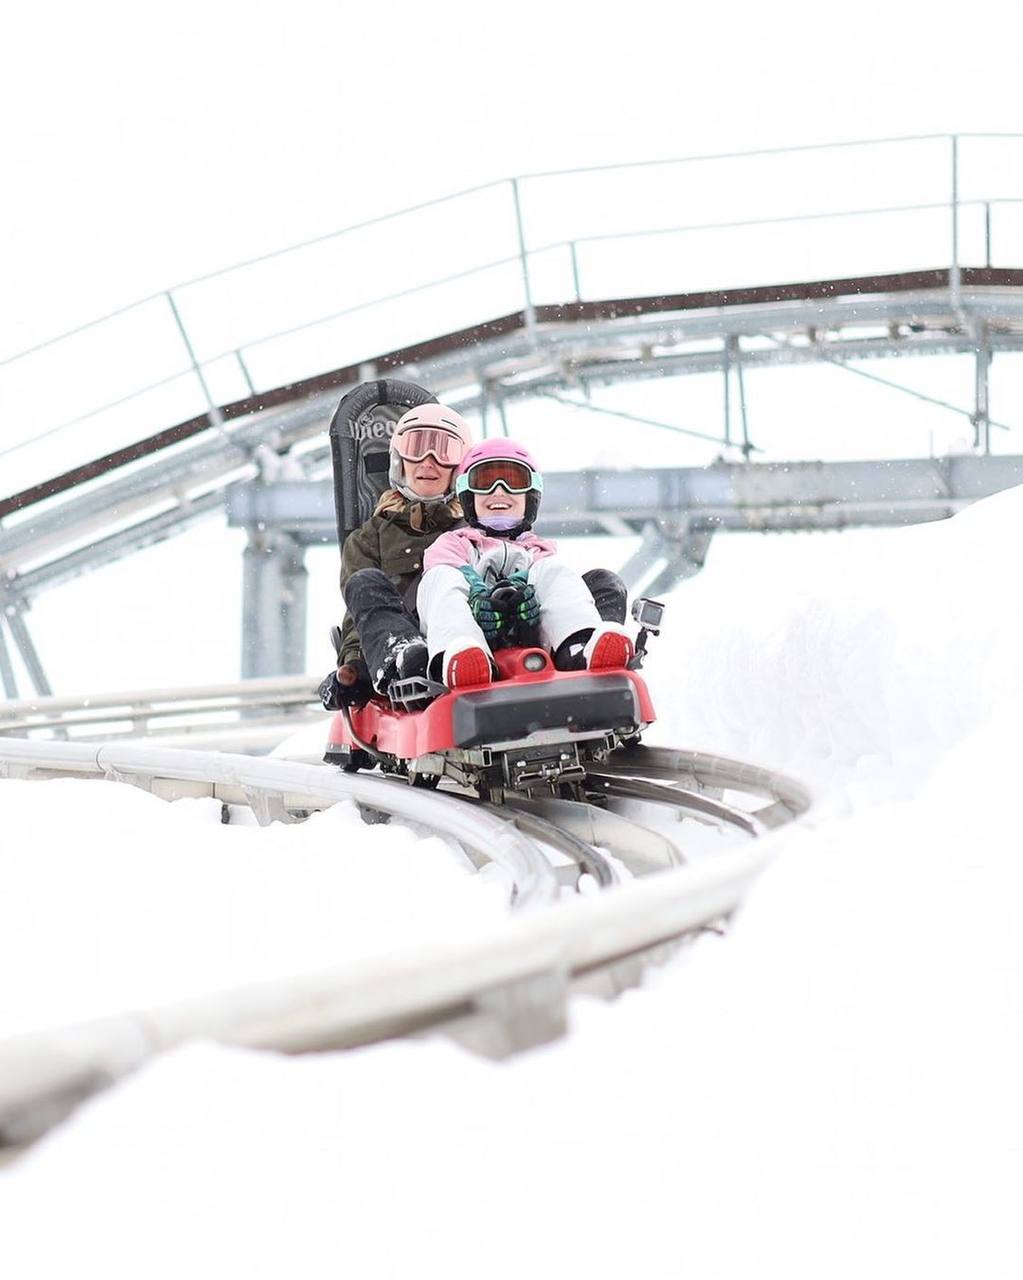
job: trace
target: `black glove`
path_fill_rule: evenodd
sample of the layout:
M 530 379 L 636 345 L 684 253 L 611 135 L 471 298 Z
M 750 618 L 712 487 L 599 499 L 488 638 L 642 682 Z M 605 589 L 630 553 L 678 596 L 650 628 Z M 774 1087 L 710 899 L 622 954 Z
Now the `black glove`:
M 374 692 L 367 665 L 361 657 L 330 672 L 319 685 L 318 692 L 325 709 L 336 710 L 344 706 L 360 706 L 371 698 Z
M 537 628 L 540 621 L 541 607 L 533 584 L 529 583 L 526 571 L 520 570 L 510 576 L 507 583 L 517 589 L 518 597 L 513 613 L 517 625 L 520 630 L 529 633 Z
M 492 600 L 502 613 L 502 639 L 504 644 L 532 647 L 538 643 L 538 630 L 541 609 L 534 586 L 528 582 L 525 571 L 520 571 L 499 581 L 492 590 Z

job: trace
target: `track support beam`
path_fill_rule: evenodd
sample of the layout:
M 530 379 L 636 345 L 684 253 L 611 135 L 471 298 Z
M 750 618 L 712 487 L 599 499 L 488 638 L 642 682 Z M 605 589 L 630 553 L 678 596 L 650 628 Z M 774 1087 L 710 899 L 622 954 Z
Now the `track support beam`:
M 990 439 L 989 378 L 992 353 L 988 339 L 986 325 L 979 325 L 978 343 L 975 355 L 975 409 L 972 419 L 974 430 L 974 446 L 977 452 L 986 455 L 990 454 Z
M 666 562 L 660 571 L 646 587 L 646 592 L 655 597 L 665 594 L 682 581 L 699 573 L 705 563 L 713 532 L 706 529 L 694 529 L 688 520 L 684 520 L 662 529 L 663 546 L 666 554 Z
M 41 696 L 48 696 L 52 694 L 52 690 L 32 639 L 24 615 L 27 605 L 21 600 L 7 596 L 3 601 L 3 612 L 13 640 L 27 672 L 35 693 Z M 0 665 L 4 661 L 0 657 Z M 6 686 L 6 674 L 4 680 Z
M 302 545 L 288 534 L 279 530 L 251 528 L 243 560 L 243 604 L 241 674 L 244 679 L 267 676 L 301 674 L 305 671 L 307 578 Z
M 687 518 L 680 521 L 650 521 L 644 528 L 640 545 L 621 569 L 620 574 L 627 587 L 634 592 L 659 562 L 664 561 L 663 567 L 646 585 L 645 592 L 655 596 L 665 593 L 687 578 L 694 576 L 703 568 L 713 532 L 705 527 L 695 528 Z
M 2 625 L 0 625 L 0 680 L 3 686 L 5 697 L 10 700 L 17 700 L 19 692 L 10 655 L 4 636 Z

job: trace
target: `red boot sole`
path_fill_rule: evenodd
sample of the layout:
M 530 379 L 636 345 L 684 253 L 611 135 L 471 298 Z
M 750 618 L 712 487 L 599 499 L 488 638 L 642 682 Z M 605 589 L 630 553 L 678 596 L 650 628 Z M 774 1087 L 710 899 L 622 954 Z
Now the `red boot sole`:
M 491 683 L 491 665 L 489 656 L 482 648 L 471 648 L 458 653 L 451 661 L 448 668 L 447 684 L 450 689 L 484 685 Z
M 634 652 L 632 644 L 627 636 L 609 632 L 600 637 L 597 641 L 589 660 L 588 669 L 593 671 L 625 668 L 632 657 Z

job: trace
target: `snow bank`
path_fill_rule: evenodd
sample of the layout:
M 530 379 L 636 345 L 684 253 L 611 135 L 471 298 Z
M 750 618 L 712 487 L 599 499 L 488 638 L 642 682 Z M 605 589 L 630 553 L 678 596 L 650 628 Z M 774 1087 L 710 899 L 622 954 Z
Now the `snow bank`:
M 303 1060 L 196 1045 L 168 1055 L 91 1103 L 0 1180 L 5 1256 L 18 1277 L 48 1276 L 99 1264 L 109 1278 L 198 1274 L 507 1277 L 543 1275 L 739 1278 L 778 1274 L 801 1278 L 1015 1276 L 1023 1238 L 1014 1199 L 1023 1174 L 1023 1116 L 1017 1098 L 1023 1059 L 1023 882 L 1015 801 L 1023 664 L 1012 584 L 1023 491 L 992 498 L 946 524 L 828 544 L 829 562 L 784 575 L 722 569 L 680 589 L 651 674 L 662 712 L 661 739 L 761 759 L 813 776 L 828 801 L 761 879 L 727 939 L 701 944 L 611 1006 L 575 1001 L 571 1037 L 507 1064 L 480 1062 L 439 1041 L 408 1042 Z
M 167 1056 L 84 1109 L 0 1184 L 7 1250 L 21 1276 L 50 1276 L 97 1258 L 111 1277 L 207 1274 L 362 1276 L 584 1275 L 595 1280 L 785 1276 L 839 1280 L 911 1276 L 1013 1276 L 1023 1238 L 1013 1199 L 1023 1171 L 1023 1124 L 1016 1100 L 1023 1059 L 1023 867 L 999 839 L 976 848 L 967 814 L 893 804 L 801 833 L 756 889 L 729 939 L 700 947 L 612 1005 L 576 1001 L 570 1038 L 508 1064 L 485 1063 L 436 1040 L 300 1060 L 197 1045 Z M 50 1229 L 59 1203 L 61 1231 Z
M 678 589 L 671 600 L 670 631 L 655 647 L 649 669 L 655 688 L 672 683 L 677 694 L 668 708 L 659 696 L 659 739 L 742 755 L 787 768 L 826 789 L 866 775 L 881 775 L 901 794 L 910 794 L 939 756 L 1019 693 L 1023 682 L 1023 605 L 1016 589 L 1023 522 L 1023 489 L 1012 489 L 972 506 L 951 520 L 885 533 L 827 535 L 824 555 L 821 535 L 795 535 L 783 554 L 773 555 L 767 538 L 741 550 L 722 546 L 722 562 Z
M 408 945 L 505 913 L 506 891 L 498 878 L 479 877 L 462 857 L 439 838 L 421 838 L 404 826 L 366 826 L 352 803 L 343 802 L 296 825 L 222 825 L 219 801 L 185 800 L 169 804 L 135 788 L 96 781 L 60 780 L 45 782 L 0 781 L 3 821 L 0 859 L 0 1036 L 181 998 L 265 978 L 306 971 Z

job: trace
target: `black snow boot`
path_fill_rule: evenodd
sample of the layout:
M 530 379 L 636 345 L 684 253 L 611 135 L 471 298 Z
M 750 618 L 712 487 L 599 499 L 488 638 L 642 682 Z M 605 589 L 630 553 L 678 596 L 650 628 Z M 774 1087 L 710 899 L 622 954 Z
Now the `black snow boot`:
M 387 646 L 382 665 L 374 675 L 374 683 L 379 693 L 387 694 L 392 683 L 414 677 L 426 677 L 429 653 L 426 643 L 421 637 L 417 636 L 395 636 Z

